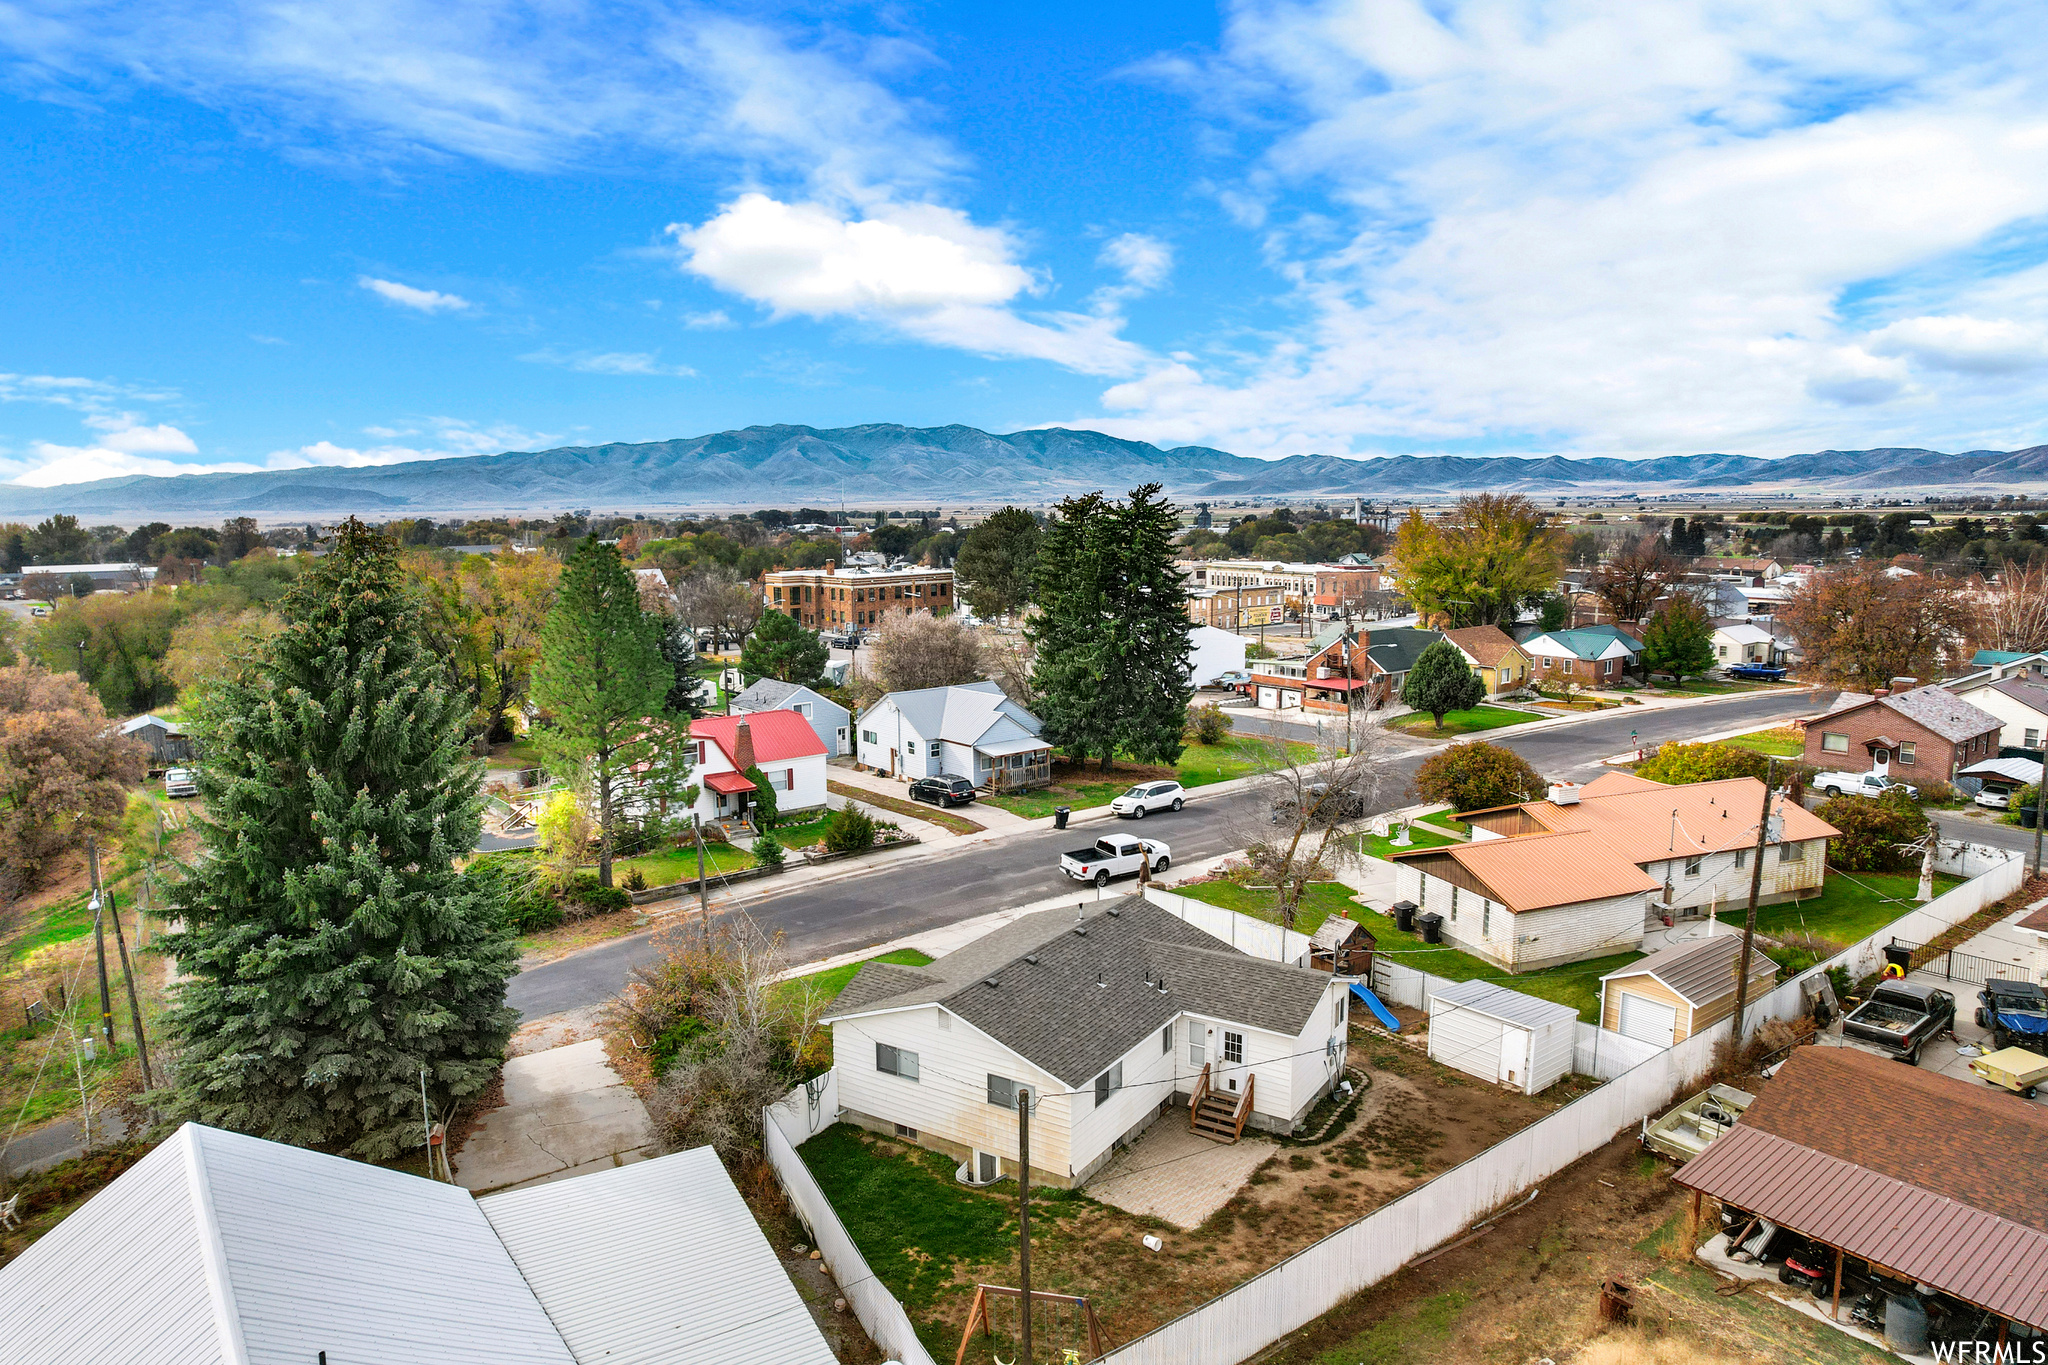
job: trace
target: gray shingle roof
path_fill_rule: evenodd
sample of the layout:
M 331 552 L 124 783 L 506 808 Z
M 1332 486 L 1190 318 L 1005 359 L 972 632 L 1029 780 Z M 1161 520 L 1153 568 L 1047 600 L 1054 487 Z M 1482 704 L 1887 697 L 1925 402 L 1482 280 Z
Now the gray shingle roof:
M 778 709 L 795 693 L 805 690 L 801 686 L 769 677 L 763 677 L 751 684 L 735 698 L 734 706 L 752 709 Z
M 972 745 L 982 741 L 995 742 L 1038 736 L 1043 728 L 1036 717 L 1009 698 L 994 681 L 984 680 L 973 683 L 890 693 L 882 700 L 893 703 L 912 729 L 929 739 Z
M 1367 652 L 1369 658 L 1382 669 L 1391 674 L 1406 673 L 1412 669 L 1416 660 L 1425 649 L 1443 638 L 1440 632 L 1415 628 L 1396 628 L 1370 631 Z
M 1951 742 L 1961 742 L 2000 728 L 2003 724 L 1998 718 L 1967 702 L 1940 686 L 1929 685 L 1880 699 L 1882 704 Z
M 826 1021 L 886 1009 L 937 1003 L 1070 1086 L 1082 1086 L 1183 1010 L 1294 1037 L 1305 1027 L 1332 979 L 1323 973 L 1255 958 L 1227 946 L 1137 895 L 1086 905 L 1080 918 L 1062 909 L 1026 916 L 928 965 L 914 968 L 867 963 L 829 1009 Z
M 1742 942 L 1740 934 L 1730 933 L 1671 946 L 1600 978 L 1604 981 L 1641 975 L 1652 975 L 1694 1005 L 1711 1003 L 1734 989 Z M 1776 964 L 1760 952 L 1754 953 L 1750 971 L 1753 981 L 1760 976 L 1775 975 Z

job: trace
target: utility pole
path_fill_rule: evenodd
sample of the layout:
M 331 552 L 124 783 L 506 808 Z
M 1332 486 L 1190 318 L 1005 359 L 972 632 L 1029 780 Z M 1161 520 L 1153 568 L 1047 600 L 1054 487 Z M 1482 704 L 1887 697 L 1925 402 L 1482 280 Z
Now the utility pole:
M 137 1043 L 143 1085 L 146 1092 L 154 1088 L 143 1023 L 131 960 L 126 945 L 117 904 L 110 890 L 105 893 L 107 912 L 113 923 L 131 1014 L 131 1020 Z
M 692 818 L 697 854 L 698 888 L 700 907 L 700 922 L 708 954 L 712 943 L 709 919 L 704 843 L 701 832 L 701 817 L 693 811 Z
M 2043 822 L 2048 820 L 2048 766 L 2044 766 L 2041 778 L 2037 779 L 2036 814 L 2033 854 L 2033 874 L 2036 878 L 2042 875 L 2043 857 Z
M 1032 1365 L 1031 1327 L 1032 1323 L 1032 1307 L 1030 1269 L 1029 1184 L 1029 1133 L 1030 1091 L 1019 1088 L 1017 1095 L 1019 1122 L 1019 1157 L 1020 1293 L 1021 1297 L 1020 1358 L 1022 1365 Z
M 94 916 L 94 932 L 100 1000 L 101 1027 L 110 1051 L 116 1046 L 109 980 L 104 945 L 104 917 L 99 860 L 96 839 L 89 837 L 88 850 L 93 893 L 91 906 Z
M 1776 759 L 1768 760 L 1761 815 L 1753 855 L 1752 874 L 1747 906 L 1735 1004 L 1733 1041 L 1739 1049 L 1742 1040 L 1753 949 L 1753 942 L 1763 865 L 1767 842 Z

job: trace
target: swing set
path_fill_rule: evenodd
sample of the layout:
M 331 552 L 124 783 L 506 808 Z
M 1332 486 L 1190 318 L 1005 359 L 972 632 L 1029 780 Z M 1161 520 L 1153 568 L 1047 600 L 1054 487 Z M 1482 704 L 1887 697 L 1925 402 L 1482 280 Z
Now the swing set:
M 1048 1358 L 1052 1365 L 1080 1365 L 1099 1358 L 1113 1348 L 1088 1298 L 1034 1290 L 1029 1292 L 1032 1303 L 1044 1302 L 1052 1306 L 1052 1353 Z M 1022 1300 L 1023 1291 L 1009 1286 L 977 1285 L 954 1364 L 963 1365 L 977 1324 L 991 1341 L 990 1352 L 997 1365 L 1020 1365 L 1015 1354 L 1008 1361 L 995 1353 L 991 1306 L 994 1299 Z M 1008 1334 L 1014 1353 L 1021 1334 L 1014 1330 Z M 1018 1302 L 1018 1314 L 1031 1310 L 1024 1303 Z M 1078 1345 L 1084 1338 L 1088 1347 L 1084 1356 Z M 1065 1345 L 1071 1339 L 1076 1345 Z

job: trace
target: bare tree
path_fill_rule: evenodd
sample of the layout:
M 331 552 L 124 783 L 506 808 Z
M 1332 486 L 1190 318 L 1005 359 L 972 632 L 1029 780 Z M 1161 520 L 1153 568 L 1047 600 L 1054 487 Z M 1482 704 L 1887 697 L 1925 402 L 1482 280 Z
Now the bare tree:
M 26 598 L 52 603 L 68 593 L 68 587 L 59 576 L 45 572 L 29 571 L 21 579 L 20 590 Z
M 869 665 L 885 691 L 903 691 L 947 686 L 980 680 L 984 676 L 981 643 L 973 631 L 954 616 L 938 617 L 922 612 L 906 616 L 885 616 L 870 650 Z
M 1035 703 L 1037 694 L 1031 683 L 1031 675 L 1035 656 L 1027 637 L 1020 632 L 1000 632 L 985 628 L 978 632 L 982 674 L 999 684 L 1008 698 L 1028 708 Z
M 1665 541 L 1661 537 L 1646 534 L 1618 551 L 1589 576 L 1586 586 L 1605 601 L 1618 622 L 1639 622 L 1645 619 L 1653 605 L 1679 576 L 1683 566 L 1668 551 Z
M 1387 792 L 1394 748 L 1384 729 L 1352 713 L 1327 725 L 1322 741 L 1314 745 L 1275 742 L 1260 746 L 1262 771 L 1252 782 L 1252 797 L 1231 826 L 1233 842 L 1242 842 L 1254 887 L 1271 890 L 1282 926 L 1293 928 L 1309 884 L 1329 879 L 1339 864 L 1353 854 L 1343 835 L 1346 827 L 1379 811 Z
M 1800 643 L 1808 667 L 1830 683 L 1864 692 L 1887 686 L 1898 676 L 1927 680 L 1938 675 L 1944 657 L 1967 658 L 1964 641 L 1973 611 L 1956 587 L 1946 581 L 1867 559 L 1855 566 L 1814 575 L 1793 596 L 1780 616 Z
M 2014 651 L 2032 651 L 2048 647 L 2048 570 L 2037 564 L 2009 563 L 2000 571 L 1994 583 L 1986 584 L 1981 579 L 1971 585 L 1969 594 L 1980 606 L 1972 633 L 1974 644 L 1981 648 Z
M 763 608 L 761 589 L 729 567 L 714 563 L 700 566 L 684 575 L 673 584 L 682 618 L 691 627 L 713 631 L 713 648 L 722 648 L 728 641 L 739 642 L 758 624 Z

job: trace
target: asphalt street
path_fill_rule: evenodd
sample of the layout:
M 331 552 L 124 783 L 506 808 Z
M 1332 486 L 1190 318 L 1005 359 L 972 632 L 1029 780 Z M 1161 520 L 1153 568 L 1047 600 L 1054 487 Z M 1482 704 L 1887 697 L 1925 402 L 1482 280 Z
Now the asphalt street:
M 1092 843 L 1108 826 L 1093 822 L 1072 829 L 1020 835 L 919 863 L 877 868 L 871 873 L 747 902 L 747 909 L 766 931 L 783 933 L 792 958 L 806 962 L 1072 891 L 1080 898 L 1094 894 L 1057 872 L 1059 853 Z M 1598 770 L 1602 759 L 1629 748 L 1632 730 L 1641 744 L 1653 744 L 1808 714 L 1816 709 L 1809 692 L 1769 693 L 1734 701 L 1667 709 L 1627 709 L 1516 737 L 1512 729 L 1488 737 L 1520 751 L 1546 777 L 1586 778 Z M 649 934 L 641 932 L 534 967 L 514 978 L 508 1000 L 528 1019 L 601 1003 L 619 991 L 632 967 L 654 956 Z M 1184 811 L 1150 816 L 1141 827 L 1146 837 L 1165 840 L 1176 863 L 1196 861 L 1244 846 L 1240 833 L 1261 798 L 1247 791 L 1204 799 L 1198 788 Z M 1396 776 L 1386 784 L 1386 808 L 1409 803 L 1407 789 L 1416 766 L 1436 745 L 1404 742 L 1405 752 L 1390 765 Z M 1242 733 L 1277 733 L 1274 721 L 1241 716 L 1237 728 Z M 1302 726 L 1281 726 L 1290 737 L 1301 738 Z

